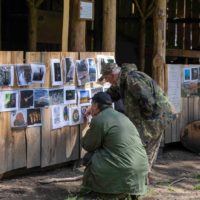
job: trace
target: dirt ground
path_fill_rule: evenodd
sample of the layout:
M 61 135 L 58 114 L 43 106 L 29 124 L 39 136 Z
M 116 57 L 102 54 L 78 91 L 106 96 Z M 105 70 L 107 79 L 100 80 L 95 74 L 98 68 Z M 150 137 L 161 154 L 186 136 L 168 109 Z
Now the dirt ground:
M 181 145 L 177 144 L 176 147 L 173 146 L 165 148 L 162 154 L 159 154 L 157 161 L 154 166 L 152 172 L 150 176 L 150 183 L 147 195 L 139 199 L 142 200 L 200 200 L 200 156 L 196 154 L 190 152 L 184 149 Z M 26 175 L 18 177 L 13 177 L 9 179 L 4 179 L 0 181 L 0 200 L 75 200 L 78 192 L 80 191 L 81 181 L 69 182 L 62 182 L 46 184 L 41 184 L 40 181 L 45 180 L 51 178 L 61 178 L 75 176 L 79 175 L 83 173 L 83 168 L 78 168 L 74 169 L 70 166 L 68 167 L 63 167 L 58 169 L 45 172 L 35 172 L 30 175 Z M 87 197 L 94 200 L 97 198 L 91 198 Z

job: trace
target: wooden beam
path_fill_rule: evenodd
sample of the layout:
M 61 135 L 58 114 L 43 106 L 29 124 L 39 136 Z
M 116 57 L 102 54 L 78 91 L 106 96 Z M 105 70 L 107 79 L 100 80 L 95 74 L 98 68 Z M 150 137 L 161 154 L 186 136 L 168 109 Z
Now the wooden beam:
M 69 26 L 69 7 L 70 3 L 69 0 L 63 0 L 63 20 L 62 35 L 62 51 L 68 51 L 68 42 Z
M 193 58 L 200 58 L 200 51 L 187 50 L 181 49 L 167 49 L 166 52 L 166 56 L 176 57 L 180 57 Z

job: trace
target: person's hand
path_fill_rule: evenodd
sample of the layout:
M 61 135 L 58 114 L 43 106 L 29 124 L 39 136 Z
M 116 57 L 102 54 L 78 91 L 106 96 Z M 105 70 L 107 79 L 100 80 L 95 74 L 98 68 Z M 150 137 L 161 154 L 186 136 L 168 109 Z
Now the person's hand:
M 87 119 L 91 114 L 92 110 L 91 106 L 89 106 L 86 110 L 84 114 L 84 115 Z

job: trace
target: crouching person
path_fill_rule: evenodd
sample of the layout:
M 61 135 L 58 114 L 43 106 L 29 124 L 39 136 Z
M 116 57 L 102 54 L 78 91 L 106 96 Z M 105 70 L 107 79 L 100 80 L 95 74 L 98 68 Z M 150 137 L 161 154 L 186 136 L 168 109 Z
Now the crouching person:
M 92 155 L 87 164 L 84 172 L 83 183 L 83 187 L 88 190 L 99 193 L 120 195 L 121 194 L 131 194 L 132 199 L 137 199 L 137 195 L 143 195 L 146 191 L 146 180 L 148 172 L 148 160 L 145 149 L 142 144 L 138 131 L 130 120 L 123 114 L 113 110 L 111 97 L 107 93 L 99 92 L 92 99 L 92 104 L 90 109 L 90 113 L 92 116 L 90 127 L 82 139 L 82 147 Z

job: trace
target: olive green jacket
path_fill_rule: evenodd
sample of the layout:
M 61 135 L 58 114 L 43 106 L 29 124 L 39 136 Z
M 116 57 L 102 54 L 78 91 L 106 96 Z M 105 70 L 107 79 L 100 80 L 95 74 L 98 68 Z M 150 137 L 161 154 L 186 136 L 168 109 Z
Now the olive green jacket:
M 146 189 L 146 185 L 145 184 L 148 171 L 148 161 L 147 157 L 146 152 L 141 141 L 139 134 L 135 127 L 132 123 L 125 115 L 118 112 L 109 107 L 105 109 L 92 119 L 90 126 L 90 128 L 85 135 L 82 140 L 82 144 L 83 148 L 89 152 L 94 152 L 90 164 L 86 168 L 84 173 L 83 184 L 84 187 L 91 190 L 96 192 L 113 194 L 124 193 L 141 194 L 145 193 Z

